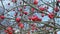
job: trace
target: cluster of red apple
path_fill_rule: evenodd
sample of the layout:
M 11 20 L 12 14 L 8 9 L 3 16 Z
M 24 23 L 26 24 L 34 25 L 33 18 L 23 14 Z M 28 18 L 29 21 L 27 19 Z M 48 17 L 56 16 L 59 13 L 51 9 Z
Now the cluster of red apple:
M 42 18 L 38 18 L 38 16 L 34 15 L 33 16 L 29 16 L 28 19 L 34 21 L 40 21 L 41 23 L 42 19 Z M 18 21 L 18 25 L 22 30 L 24 28 L 24 24 L 22 23 L 21 22 L 21 18 L 18 17 L 14 20 L 16 20 L 17 23 Z M 13 34 L 13 28 L 11 27 L 6 27 L 8 28 L 4 31 L 9 34 Z M 41 15 L 43 17 L 45 16 L 44 11 L 47 10 L 49 8 L 46 9 L 46 7 L 39 7 L 37 8 L 43 12 Z M 49 12 L 49 14 L 47 14 L 50 19 L 53 19 L 55 16 L 56 15 L 52 12 Z M 19 11 L 21 12 L 24 13 L 19 15 L 22 16 L 24 14 L 27 15 L 28 15 L 28 12 L 24 12 L 26 11 L 22 12 L 22 9 L 20 7 Z M 60 10 L 58 9 L 60 8 L 56 7 L 52 10 L 54 10 L 54 12 L 58 12 Z M 38 29 L 39 28 L 35 28 L 37 27 L 33 24 L 31 28 L 32 28 L 32 30 Z M 36 5 L 38 4 L 38 0 L 34 0 L 33 4 Z M 7 18 L 3 15 L 0 15 L 0 19 L 2 19 Z M 34 12 L 35 8 L 31 8 L 31 11 Z M 13 3 L 14 1 L 14 3 L 18 1 L 16 0 L 12 0 Z M 15 17 L 17 14 L 16 12 Z M 7 4 L 10 5 L 10 3 Z M 23 7 L 26 8 L 26 6 Z M 30 32 L 27 33 L 30 34 Z M 60 0 L 58 0 L 59 1 L 60 3 Z

